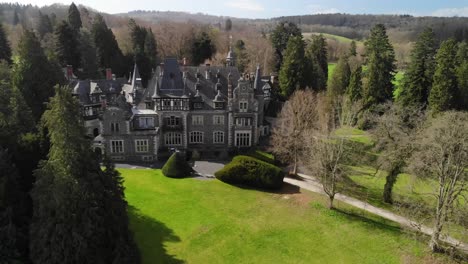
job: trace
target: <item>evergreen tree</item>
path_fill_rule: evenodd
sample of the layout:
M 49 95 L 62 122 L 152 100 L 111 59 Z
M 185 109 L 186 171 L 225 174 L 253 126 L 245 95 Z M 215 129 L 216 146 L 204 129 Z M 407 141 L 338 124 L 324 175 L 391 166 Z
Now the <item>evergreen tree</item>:
M 411 54 L 411 62 L 405 74 L 402 84 L 402 89 L 400 94 L 398 100 L 405 105 L 423 104 L 427 104 L 428 96 L 432 86 L 432 82 L 435 68 L 435 62 L 434 58 L 436 53 L 436 48 L 434 32 L 429 27 L 420 35 Z
M 458 90 L 456 103 L 458 110 L 468 110 L 468 43 L 464 42 L 459 44 L 456 61 L 457 65 L 456 72 L 458 83 Z
M 356 102 L 362 98 L 363 90 L 362 92 L 363 87 L 362 80 L 362 66 L 358 66 L 352 73 L 350 79 L 349 85 L 346 92 L 352 102 Z
M 350 45 L 349 54 L 351 56 L 357 56 L 357 49 L 356 42 L 353 40 Z
M 31 228 L 30 254 L 36 263 L 139 263 L 139 255 L 128 229 L 128 220 L 126 212 L 126 204 L 123 198 L 122 182 L 110 167 L 106 172 L 102 171 L 91 150 L 90 143 L 84 136 L 83 122 L 79 102 L 73 97 L 68 89 L 57 87 L 49 105 L 49 109 L 44 113 L 43 122 L 47 129 L 51 144 L 48 159 L 41 164 L 35 175 L 37 180 L 32 192 L 33 203 L 35 208 Z
M 32 115 L 36 123 L 40 118 L 45 109 L 45 104 L 53 94 L 53 86 L 62 80 L 60 69 L 48 61 L 38 40 L 34 33 L 28 30 L 25 30 L 18 44 L 17 58 L 13 66 L 12 83 L 21 93 L 26 103 L 32 111 Z
M 234 49 L 236 56 L 236 65 L 240 73 L 245 72 L 249 63 L 249 58 L 246 50 L 245 43 L 243 40 L 240 39 L 236 41 L 234 45 Z
M 81 59 L 80 64 L 83 70 L 80 74 L 79 78 L 86 79 L 96 79 L 100 77 L 99 72 L 98 65 L 96 48 L 90 32 L 83 28 L 80 32 L 79 39 L 79 45 L 80 57 Z
M 63 67 L 70 65 L 77 69 L 81 66 L 81 61 L 79 47 L 78 37 L 77 32 L 74 31 L 66 21 L 62 21 L 57 27 L 54 33 L 55 39 L 55 53 L 57 57 L 59 64 Z
M 28 237 L 28 221 L 25 203 L 26 199 L 26 195 L 21 189 L 17 180 L 18 176 L 16 169 L 13 164 L 7 151 L 0 146 L 0 242 L 0 256 L 2 260 L 2 263 L 28 263 L 28 245 L 27 241 Z
M 82 22 L 80 13 L 76 5 L 72 2 L 68 10 L 68 21 L 73 31 L 78 32 L 82 26 Z
M 143 54 L 145 50 L 145 42 L 147 34 L 147 30 L 143 27 L 141 27 L 137 25 L 134 19 L 130 19 L 129 22 L 129 26 L 132 43 L 133 51 L 136 54 Z
M 331 79 L 330 80 L 328 87 L 328 93 L 331 97 L 335 97 L 344 94 L 350 82 L 351 70 L 350 66 L 348 62 L 348 56 L 342 56 L 339 60 L 334 71 Z
M 457 44 L 455 40 L 451 39 L 442 42 L 436 56 L 436 61 L 437 65 L 435 71 L 433 79 L 433 85 L 429 95 L 429 106 L 432 111 L 436 113 L 452 109 L 456 106 L 455 101 L 458 88 L 457 86 L 456 65 Z
M 387 36 L 385 26 L 381 24 L 379 24 L 372 28 L 369 39 L 365 42 L 367 62 L 367 81 L 364 90 L 363 98 L 366 105 L 370 106 L 377 103 L 381 103 L 392 99 L 394 86 L 393 85 L 393 81 L 396 67 L 395 64 L 395 57 L 394 50 Z
M 297 26 L 297 25 L 291 22 L 281 22 L 276 26 L 271 35 L 271 41 L 273 46 L 275 50 L 276 57 L 275 70 L 279 71 L 283 62 L 283 56 L 290 38 L 297 36 L 302 36 L 301 30 Z
M 13 24 L 15 26 L 19 24 L 20 21 L 17 9 L 14 10 L 12 25 Z
M 225 30 L 227 31 L 231 31 L 232 27 L 232 23 L 231 19 L 228 18 L 225 22 Z
M 207 59 L 211 59 L 214 54 L 215 54 L 216 50 L 216 49 L 209 35 L 206 31 L 202 31 L 195 37 L 191 50 L 192 60 L 191 60 L 194 65 L 199 65 L 203 63 Z
M 43 39 L 46 34 L 54 32 L 53 31 L 53 29 L 51 21 L 48 15 L 41 14 L 43 13 L 39 11 L 39 21 L 37 26 L 37 30 L 39 38 L 42 39 Z
M 151 69 L 155 69 L 157 66 L 157 43 L 153 32 L 151 28 L 149 28 L 146 35 L 145 42 L 145 53 L 148 58 L 150 63 Z
M 309 66 L 308 73 L 309 71 L 307 83 L 314 89 L 318 91 L 325 90 L 327 86 L 328 76 L 328 61 L 327 57 L 328 55 L 327 48 L 327 44 L 325 39 L 323 35 L 313 36 L 312 42 L 309 46 L 307 50 L 307 62 Z
M 103 70 L 106 68 L 111 68 L 117 75 L 121 75 L 126 74 L 127 69 L 125 65 L 124 58 L 123 54 L 119 47 L 112 30 L 108 28 L 105 22 L 103 17 L 100 15 L 96 15 L 92 27 L 92 33 L 97 52 L 97 56 L 100 68 Z
M 305 53 L 304 48 L 304 42 L 301 35 L 295 37 L 291 37 L 289 41 L 286 49 L 284 53 L 284 60 L 279 73 L 279 82 L 281 93 L 284 97 L 288 97 L 294 93 L 294 91 L 300 88 L 304 88 L 305 84 L 305 62 L 304 57 Z
M 12 61 L 12 54 L 10 46 L 8 41 L 7 36 L 2 24 L 0 22 L 0 61 L 3 60 L 7 61 L 10 65 Z

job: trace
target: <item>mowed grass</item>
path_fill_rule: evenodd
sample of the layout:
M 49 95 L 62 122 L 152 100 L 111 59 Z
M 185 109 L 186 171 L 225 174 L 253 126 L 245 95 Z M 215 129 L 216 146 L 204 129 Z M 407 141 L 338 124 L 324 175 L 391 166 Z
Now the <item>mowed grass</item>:
M 337 202 L 338 210 L 329 210 L 324 207 L 326 201 L 323 196 L 303 191 L 291 186 L 280 193 L 271 193 L 231 186 L 216 180 L 182 179 L 170 179 L 163 176 L 159 170 L 141 170 L 119 169 L 125 179 L 126 195 L 129 206 L 130 223 L 143 258 L 143 263 L 427 263 L 448 263 L 447 258 L 440 256 L 433 256 L 426 252 L 426 244 L 413 239 L 395 224 L 352 207 Z
M 308 32 L 310 33 L 302 33 L 303 37 L 305 38 L 309 38 L 316 35 L 322 35 L 327 39 L 331 39 L 335 40 L 339 42 L 347 43 L 351 43 L 353 40 L 349 38 L 337 35 L 330 34 L 326 33 L 312 33 Z M 355 41 L 358 42 L 360 41 Z

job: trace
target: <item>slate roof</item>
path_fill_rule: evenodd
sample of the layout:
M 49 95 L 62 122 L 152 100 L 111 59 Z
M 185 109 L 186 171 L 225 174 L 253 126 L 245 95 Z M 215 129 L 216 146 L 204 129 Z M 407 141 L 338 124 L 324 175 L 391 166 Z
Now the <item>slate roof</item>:
M 188 96 L 194 99 L 197 92 L 197 85 L 199 88 L 199 94 L 201 98 L 208 106 L 213 106 L 214 98 L 227 100 L 228 92 L 228 75 L 231 75 L 232 90 L 235 89 L 241 76 L 237 68 L 232 66 L 179 66 L 178 61 L 174 58 L 166 58 L 163 66 L 158 67 L 144 94 L 145 100 L 151 100 L 154 96 L 163 97 L 177 97 Z M 256 91 L 256 94 L 262 94 L 262 82 L 259 76 L 257 85 L 254 84 L 254 80 L 252 80 L 252 86 L 259 87 Z M 157 86 L 159 88 L 156 94 L 155 91 Z M 218 88 L 220 91 L 220 96 L 218 96 Z M 260 73 L 258 69 L 258 77 Z
M 69 85 L 73 88 L 73 94 L 77 96 L 82 104 L 86 105 L 92 103 L 90 99 L 90 93 L 96 93 L 100 92 L 104 94 L 112 94 L 110 93 L 121 94 L 123 85 L 127 83 L 127 80 L 124 78 L 118 78 L 115 80 L 108 80 L 104 79 L 100 80 L 76 80 L 72 81 Z

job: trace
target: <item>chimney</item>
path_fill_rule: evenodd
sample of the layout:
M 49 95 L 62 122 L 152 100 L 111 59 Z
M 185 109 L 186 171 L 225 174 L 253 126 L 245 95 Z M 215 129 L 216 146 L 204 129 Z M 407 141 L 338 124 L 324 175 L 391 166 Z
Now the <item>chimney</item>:
M 106 68 L 106 80 L 110 80 L 114 79 L 112 77 L 112 72 L 111 68 Z
M 160 76 L 163 76 L 164 72 L 164 63 L 160 63 Z
M 205 79 L 208 80 L 210 79 L 210 64 L 207 63 L 206 66 Z
M 73 77 L 73 69 L 72 65 L 67 65 L 66 70 L 66 76 L 68 80 L 71 80 Z
M 183 66 L 186 66 L 187 64 L 187 60 L 184 56 L 183 61 Z

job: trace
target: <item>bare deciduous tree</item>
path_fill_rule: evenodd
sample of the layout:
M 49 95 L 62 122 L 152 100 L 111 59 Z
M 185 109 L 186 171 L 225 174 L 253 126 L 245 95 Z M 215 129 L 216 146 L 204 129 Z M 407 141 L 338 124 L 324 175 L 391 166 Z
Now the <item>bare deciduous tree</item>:
M 349 141 L 346 137 L 337 133 L 337 130 L 343 127 L 349 126 L 354 123 L 358 113 L 362 108 L 362 103 L 358 103 L 352 104 L 347 97 L 339 97 L 332 101 L 323 95 L 318 98 L 318 107 L 316 108 L 318 119 L 318 124 L 313 128 L 306 131 L 305 142 L 307 150 L 302 158 L 303 162 L 309 169 L 320 181 L 329 199 L 329 208 L 332 209 L 335 196 L 338 191 L 338 182 L 342 179 L 346 172 L 345 161 L 349 158 L 350 150 L 348 145 Z
M 316 108 L 317 106 L 317 95 L 309 90 L 297 90 L 284 105 L 278 117 L 277 122 L 272 132 L 271 142 L 272 146 L 271 151 L 284 162 L 293 164 L 292 174 L 296 176 L 298 163 L 300 156 L 304 150 L 304 133 L 315 125 L 317 124 L 318 117 Z
M 440 243 L 440 239 L 444 226 L 453 218 L 454 214 L 457 210 L 458 203 L 462 200 L 462 196 L 467 190 L 468 172 L 466 169 L 468 165 L 468 113 L 456 112 L 451 111 L 443 114 L 433 120 L 430 125 L 419 136 L 416 150 L 411 161 L 411 167 L 415 175 L 428 178 L 429 177 L 436 179 L 438 183 L 437 190 L 433 193 L 436 199 L 435 208 L 433 233 L 430 242 L 430 247 L 432 251 L 441 251 L 443 248 Z
M 393 187 L 397 180 L 398 175 L 403 172 L 403 170 L 406 165 L 406 161 L 411 155 L 414 149 L 415 137 L 426 119 L 425 113 L 421 107 L 404 107 L 399 104 L 393 104 L 389 103 L 384 105 L 384 115 L 375 115 L 376 124 L 376 128 L 372 131 L 377 141 L 377 150 L 382 152 L 378 160 L 379 167 L 388 171 L 383 193 L 383 201 L 387 203 L 393 203 L 392 191 Z

